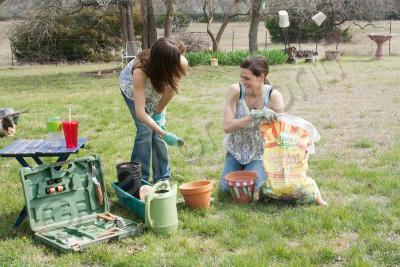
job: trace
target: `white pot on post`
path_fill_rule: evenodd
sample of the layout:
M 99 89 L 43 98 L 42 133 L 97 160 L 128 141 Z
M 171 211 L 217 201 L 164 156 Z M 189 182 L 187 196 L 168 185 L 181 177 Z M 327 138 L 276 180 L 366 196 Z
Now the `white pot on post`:
M 312 19 L 315 23 L 317 26 L 321 26 L 321 24 L 325 21 L 326 17 L 326 15 L 322 12 L 320 12 L 318 13 L 312 17 Z
M 282 28 L 288 28 L 290 25 L 289 16 L 287 11 L 285 10 L 281 10 L 278 12 L 279 16 L 279 27 Z

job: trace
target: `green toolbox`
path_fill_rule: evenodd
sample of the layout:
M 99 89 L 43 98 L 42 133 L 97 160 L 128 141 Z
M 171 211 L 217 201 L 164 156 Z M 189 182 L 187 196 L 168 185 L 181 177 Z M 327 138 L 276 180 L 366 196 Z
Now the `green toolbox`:
M 36 238 L 48 245 L 62 252 L 79 251 L 95 244 L 137 235 L 143 233 L 143 225 L 139 224 L 109 213 L 109 207 L 100 160 L 99 156 L 90 156 L 74 160 L 52 164 L 45 164 L 32 168 L 21 168 L 20 177 L 23 188 L 30 226 L 35 233 Z

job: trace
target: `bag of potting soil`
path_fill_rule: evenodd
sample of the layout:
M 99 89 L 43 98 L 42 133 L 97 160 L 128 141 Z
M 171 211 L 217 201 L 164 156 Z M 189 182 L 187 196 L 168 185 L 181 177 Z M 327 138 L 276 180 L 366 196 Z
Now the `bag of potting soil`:
M 307 176 L 308 162 L 309 154 L 315 153 L 314 142 L 319 141 L 320 137 L 314 126 L 310 123 L 300 118 L 288 115 L 279 115 L 277 120 L 273 122 L 261 124 L 260 127 L 263 138 L 265 142 L 264 147 L 263 163 L 267 174 L 267 182 L 260 192 L 264 197 L 282 200 L 300 202 L 315 202 L 320 194 L 317 186 L 314 180 Z

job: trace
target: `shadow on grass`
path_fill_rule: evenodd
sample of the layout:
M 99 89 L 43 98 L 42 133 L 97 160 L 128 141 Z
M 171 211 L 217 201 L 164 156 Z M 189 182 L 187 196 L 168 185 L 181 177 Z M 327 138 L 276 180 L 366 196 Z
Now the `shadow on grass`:
M 266 198 L 258 198 L 258 192 L 254 200 L 250 203 L 238 204 L 233 201 L 232 197 L 229 192 L 218 190 L 217 193 L 217 200 L 215 201 L 215 205 L 223 209 L 226 209 L 233 206 L 248 207 L 252 209 L 258 209 L 261 207 L 268 207 L 273 208 L 276 212 L 276 209 L 283 208 L 294 208 L 302 206 L 310 206 L 310 204 L 304 204 L 296 202 L 290 201 L 284 201 Z
M 19 215 L 19 211 L 17 212 L 5 213 L 1 214 L 2 224 L 0 228 L 0 240 L 4 241 L 7 240 L 12 239 L 29 235 L 33 235 L 33 233 L 30 229 L 29 223 L 27 219 L 24 220 L 22 224 L 18 227 L 14 227 L 15 220 L 16 220 Z

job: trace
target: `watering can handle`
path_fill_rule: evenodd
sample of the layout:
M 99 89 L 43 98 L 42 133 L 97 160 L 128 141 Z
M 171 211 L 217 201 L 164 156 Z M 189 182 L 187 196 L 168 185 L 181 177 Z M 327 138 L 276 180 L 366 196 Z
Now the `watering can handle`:
M 148 225 L 151 229 L 153 226 L 153 222 L 150 215 L 150 211 L 151 201 L 153 200 L 154 190 L 155 189 L 152 189 L 146 194 L 145 199 L 145 222 L 146 222 L 150 225 Z
M 170 181 L 168 180 L 162 180 L 158 182 L 153 185 L 153 187 L 154 191 L 163 190 L 165 190 L 170 191 L 171 189 Z

